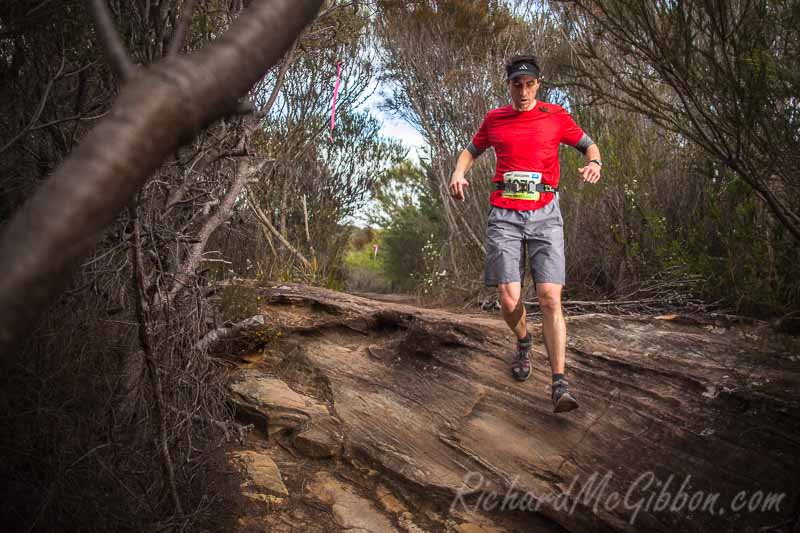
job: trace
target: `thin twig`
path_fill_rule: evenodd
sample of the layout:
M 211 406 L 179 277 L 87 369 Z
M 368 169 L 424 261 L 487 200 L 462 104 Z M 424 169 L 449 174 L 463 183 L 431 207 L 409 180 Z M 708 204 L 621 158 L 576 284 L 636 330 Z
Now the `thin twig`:
M 31 120 L 26 127 L 19 132 L 0 149 L 0 153 L 2 153 L 22 137 L 27 132 L 33 129 L 34 124 L 38 121 L 44 109 L 53 86 L 62 76 L 65 67 L 66 57 L 66 48 L 64 48 L 62 52 L 62 58 L 60 67 L 55 75 L 48 83 L 44 91 L 38 107 Z

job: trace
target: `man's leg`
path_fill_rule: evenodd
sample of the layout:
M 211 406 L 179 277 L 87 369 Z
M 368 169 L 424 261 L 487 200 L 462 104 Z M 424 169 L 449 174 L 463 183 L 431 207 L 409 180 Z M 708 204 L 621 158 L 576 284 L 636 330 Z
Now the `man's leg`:
M 490 210 L 487 226 L 485 283 L 487 287 L 498 286 L 498 295 L 504 320 L 516 336 L 517 342 L 516 355 L 511 365 L 512 378 L 522 381 L 528 379 L 531 372 L 530 354 L 532 341 L 526 327 L 526 314 L 521 298 L 521 281 L 524 273 L 523 252 L 523 241 L 524 219 L 517 211 L 494 207 Z
M 510 329 L 515 333 L 518 340 L 527 337 L 526 320 L 526 312 L 521 297 L 521 284 L 517 282 L 498 284 L 498 295 L 500 303 L 502 315 Z
M 552 370 L 552 400 L 555 412 L 569 411 L 578 407 L 578 403 L 568 390 L 568 385 L 565 375 L 566 327 L 561 304 L 561 293 L 566 275 L 563 233 L 563 222 L 560 212 L 558 196 L 552 202 L 541 209 L 533 212 L 527 238 L 530 265 L 536 282 L 538 300 L 543 317 L 542 322 L 544 340 Z
M 578 403 L 568 390 L 568 385 L 564 376 L 565 370 L 566 327 L 561 306 L 561 295 L 562 285 L 555 283 L 536 283 L 537 294 L 541 312 L 543 316 L 542 323 L 544 340 L 548 353 L 553 376 L 552 397 L 555 412 L 564 412 L 572 410 L 578 407 Z
M 537 283 L 536 288 L 539 305 L 543 316 L 542 325 L 544 341 L 549 357 L 551 368 L 553 374 L 564 374 L 565 363 L 566 327 L 561 306 L 561 297 L 562 285 L 554 283 Z
M 521 282 L 498 283 L 498 293 L 503 317 L 509 327 L 516 335 L 517 343 L 516 356 L 511 366 L 512 377 L 520 381 L 524 381 L 530 377 L 531 369 L 530 353 L 532 346 L 532 339 L 527 330 L 525 309 L 521 297 Z

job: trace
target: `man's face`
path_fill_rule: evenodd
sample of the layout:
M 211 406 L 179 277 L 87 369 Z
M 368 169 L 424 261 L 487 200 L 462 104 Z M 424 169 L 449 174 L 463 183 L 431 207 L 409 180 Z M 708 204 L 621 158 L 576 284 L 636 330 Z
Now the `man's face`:
M 536 101 L 536 95 L 540 84 L 538 79 L 531 76 L 523 75 L 508 81 L 509 91 L 514 109 L 518 111 L 527 111 L 533 108 Z

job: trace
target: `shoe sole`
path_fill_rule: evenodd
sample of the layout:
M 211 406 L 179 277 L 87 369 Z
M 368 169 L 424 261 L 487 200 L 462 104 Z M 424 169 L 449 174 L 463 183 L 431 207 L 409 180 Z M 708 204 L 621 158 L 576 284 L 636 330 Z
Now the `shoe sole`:
M 554 413 L 559 413 L 566 412 L 579 408 L 578 402 L 568 393 L 564 393 L 559 399 L 554 406 Z
M 515 372 L 514 369 L 519 367 L 512 367 L 510 373 L 513 379 L 520 382 L 525 381 L 530 378 L 530 377 L 532 373 L 532 368 L 529 367 L 529 369 L 526 375 L 521 375 Z

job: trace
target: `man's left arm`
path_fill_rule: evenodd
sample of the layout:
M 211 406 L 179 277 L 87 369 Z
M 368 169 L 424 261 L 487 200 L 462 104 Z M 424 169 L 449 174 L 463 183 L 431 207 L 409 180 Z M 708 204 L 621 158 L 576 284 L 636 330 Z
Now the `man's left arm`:
M 585 154 L 587 162 L 585 166 L 578 168 L 578 170 L 583 180 L 590 183 L 595 183 L 599 180 L 601 176 L 602 162 L 599 147 L 593 143 L 587 147 Z
M 584 182 L 595 183 L 600 179 L 602 164 L 601 154 L 598 147 L 594 142 L 574 121 L 568 113 L 564 113 L 560 115 L 562 122 L 562 135 L 561 142 L 572 146 L 585 155 L 586 159 L 586 165 L 578 169 L 579 172 Z

